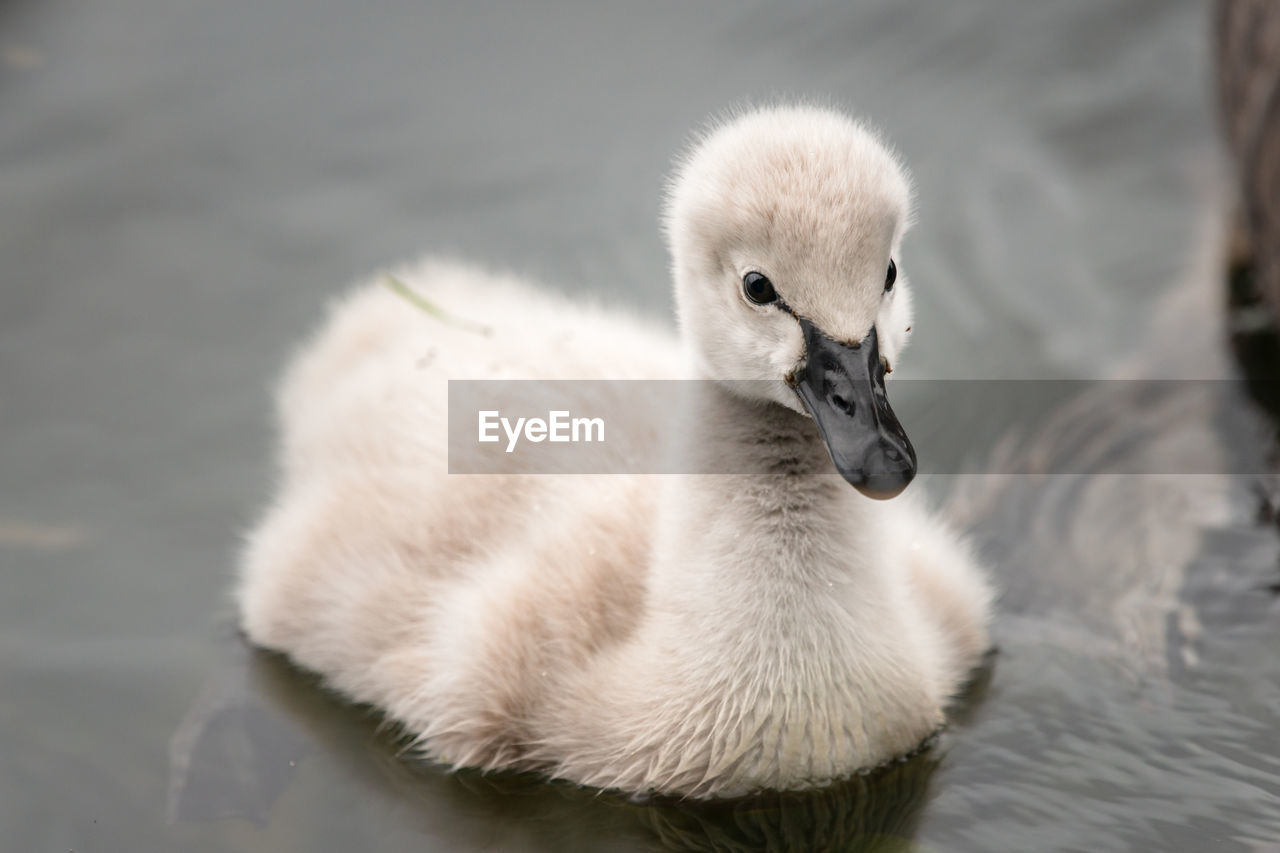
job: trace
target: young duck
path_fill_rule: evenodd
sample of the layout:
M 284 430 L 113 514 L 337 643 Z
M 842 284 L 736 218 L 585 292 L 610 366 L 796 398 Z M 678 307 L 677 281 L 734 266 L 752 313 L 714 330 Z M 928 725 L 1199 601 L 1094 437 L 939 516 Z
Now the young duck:
M 456 766 L 532 770 L 596 787 L 697 797 L 816 786 L 910 753 L 941 727 L 946 707 L 986 649 L 990 587 L 961 541 L 912 494 L 890 501 L 915 474 L 915 455 L 885 396 L 884 374 L 900 354 L 910 322 L 910 292 L 896 261 L 910 215 L 909 182 L 897 158 L 867 129 L 838 112 L 804 106 L 766 108 L 739 115 L 707 133 L 678 165 L 665 214 L 684 351 L 666 332 L 460 265 L 427 261 L 397 279 L 446 311 L 483 321 L 487 336 L 415 310 L 379 282 L 368 283 L 336 306 L 326 326 L 298 357 L 279 392 L 284 468 L 282 492 L 249 543 L 237 592 L 244 630 L 254 643 L 286 654 L 353 700 L 377 706 L 413 736 L 426 755 Z M 446 454 L 448 378 L 618 379 L 696 377 L 678 450 L 700 469 L 731 470 L 735 460 L 762 460 L 768 475 L 449 476 Z

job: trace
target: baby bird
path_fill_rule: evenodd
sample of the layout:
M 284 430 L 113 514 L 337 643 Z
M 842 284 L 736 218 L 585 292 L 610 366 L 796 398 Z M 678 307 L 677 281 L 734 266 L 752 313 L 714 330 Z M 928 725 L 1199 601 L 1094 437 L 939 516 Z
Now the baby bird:
M 337 303 L 324 327 L 300 352 L 279 390 L 283 470 L 281 491 L 249 541 L 237 590 L 243 628 L 254 643 L 283 653 L 353 700 L 378 706 L 432 758 L 459 767 L 530 770 L 600 788 L 695 797 L 721 797 L 821 785 L 910 753 L 944 724 L 944 711 L 986 649 L 991 588 L 962 541 L 906 489 L 916 470 L 916 453 L 888 403 L 885 375 L 905 347 L 912 302 L 899 251 L 910 217 L 910 187 L 903 166 L 874 133 L 839 112 L 810 106 L 778 106 L 741 113 L 708 131 L 678 163 L 664 210 L 681 336 L 460 264 L 431 261 L 397 272 L 397 280 L 446 312 L 482 322 L 488 335 L 417 311 L 375 279 Z M 466 378 L 587 379 L 694 378 L 676 446 L 694 471 L 763 470 L 766 474 L 538 476 L 448 474 L 447 380 Z

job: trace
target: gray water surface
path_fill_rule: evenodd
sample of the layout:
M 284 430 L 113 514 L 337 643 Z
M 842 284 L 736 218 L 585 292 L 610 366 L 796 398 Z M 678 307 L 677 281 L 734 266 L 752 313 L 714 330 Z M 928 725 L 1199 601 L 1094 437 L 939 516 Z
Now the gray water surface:
M 233 632 L 227 596 L 240 536 L 270 491 L 269 387 L 290 348 L 319 318 L 323 302 L 357 276 L 429 250 L 483 260 L 659 317 L 669 313 L 666 262 L 655 219 L 670 157 L 705 117 L 741 101 L 795 95 L 831 99 L 871 118 L 893 139 L 916 174 L 919 219 L 900 262 L 916 286 L 919 321 L 902 374 L 924 379 L 1230 375 L 1210 225 L 1222 221 L 1219 160 L 1209 82 L 1207 10 L 1192 0 L 1028 2 L 996 0 L 757 3 L 341 3 L 330 0 L 204 3 L 44 0 L 0 7 L 0 802 L 5 849 L 94 851 L 843 849 L 1004 850 L 1272 850 L 1280 848 L 1280 612 L 1275 592 L 1280 543 L 1261 511 L 1256 478 L 1088 475 L 937 478 L 928 484 L 972 532 L 1005 591 L 995 631 L 1000 648 L 937 748 L 883 774 L 812 795 L 712 806 L 634 802 L 527 779 L 448 774 L 404 760 L 372 711 L 347 706 L 277 659 L 249 650 Z M 1145 411 L 1120 432 L 1083 398 L 1041 435 L 1011 438 L 1017 459 L 1078 450 L 1081 432 L 1119 451 L 1175 460 L 1184 443 L 1226 456 L 1264 451 L 1240 439 L 1258 420 L 1248 401 Z M 918 430 L 921 453 L 947 426 L 943 412 Z

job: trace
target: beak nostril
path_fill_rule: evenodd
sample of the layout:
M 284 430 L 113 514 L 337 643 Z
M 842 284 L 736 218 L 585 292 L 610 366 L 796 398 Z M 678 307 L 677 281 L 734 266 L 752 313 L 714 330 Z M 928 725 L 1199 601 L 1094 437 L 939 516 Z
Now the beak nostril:
M 849 414 L 853 413 L 855 406 L 853 402 L 847 400 L 839 394 L 833 394 L 830 399 L 832 405 L 836 408 Z

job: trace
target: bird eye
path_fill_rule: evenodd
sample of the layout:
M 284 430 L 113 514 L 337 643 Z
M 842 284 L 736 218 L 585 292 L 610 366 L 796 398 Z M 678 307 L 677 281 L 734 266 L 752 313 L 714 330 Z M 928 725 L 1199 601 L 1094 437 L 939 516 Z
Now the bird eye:
M 893 288 L 897 275 L 896 264 L 891 258 L 887 272 L 885 286 L 885 292 L 889 291 Z
M 772 284 L 768 278 L 759 272 L 752 271 L 745 274 L 743 278 L 743 289 L 748 299 L 754 303 L 762 305 L 774 302 L 777 298 L 777 294 Z

